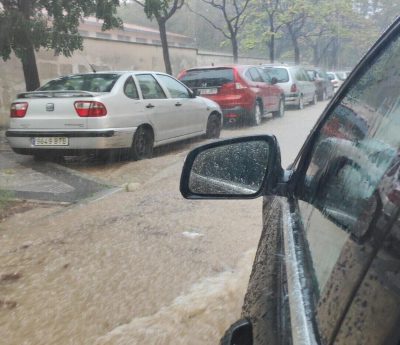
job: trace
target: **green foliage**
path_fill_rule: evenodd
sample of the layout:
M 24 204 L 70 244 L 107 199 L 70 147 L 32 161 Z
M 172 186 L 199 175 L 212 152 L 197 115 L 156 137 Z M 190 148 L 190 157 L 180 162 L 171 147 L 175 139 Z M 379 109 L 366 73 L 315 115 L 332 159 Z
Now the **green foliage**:
M 85 17 L 93 15 L 97 18 L 103 20 L 103 24 L 102 29 L 105 30 L 122 26 L 122 22 L 116 15 L 116 11 L 119 4 L 119 0 L 71 0 L 67 1 L 59 0 L 36 0 L 14 1 L 0 0 L 0 56 L 5 60 L 9 59 L 13 51 L 17 57 L 22 58 L 28 48 L 32 47 L 36 50 L 42 48 L 54 50 L 56 54 L 62 54 L 70 57 L 74 50 L 82 49 L 82 37 L 79 35 L 78 28 L 80 21 Z

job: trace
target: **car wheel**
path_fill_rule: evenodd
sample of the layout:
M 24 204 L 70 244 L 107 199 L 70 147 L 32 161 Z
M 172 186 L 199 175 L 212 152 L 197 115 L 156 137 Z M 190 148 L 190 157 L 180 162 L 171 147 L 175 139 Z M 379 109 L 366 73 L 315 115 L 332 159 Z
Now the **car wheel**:
M 312 105 L 316 105 L 317 103 L 317 97 L 318 97 L 316 93 L 313 95 L 313 97 L 311 103 Z
M 134 160 L 140 160 L 152 157 L 154 140 L 152 131 L 144 126 L 140 126 L 136 131 L 133 140 L 131 150 L 131 158 Z
M 304 102 L 303 95 L 300 95 L 298 100 L 297 109 L 301 110 L 304 109 Z
M 279 102 L 279 104 L 278 111 L 273 112 L 273 116 L 276 117 L 283 117 L 285 112 L 285 106 L 284 99 L 281 98 Z
M 215 114 L 211 114 L 208 119 L 207 124 L 206 132 L 205 137 L 209 139 L 214 138 L 218 138 L 220 137 L 221 127 L 221 122 L 219 117 Z
M 253 110 L 251 120 L 251 125 L 256 126 L 260 125 L 261 123 L 262 113 L 262 109 L 260 101 L 256 101 L 256 103 Z

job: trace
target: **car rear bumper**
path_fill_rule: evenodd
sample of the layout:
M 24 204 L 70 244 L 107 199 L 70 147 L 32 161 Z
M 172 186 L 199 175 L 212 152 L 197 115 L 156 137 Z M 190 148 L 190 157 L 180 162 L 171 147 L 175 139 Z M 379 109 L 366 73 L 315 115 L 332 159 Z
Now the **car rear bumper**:
M 240 106 L 234 106 L 236 107 L 228 108 L 222 108 L 223 117 L 225 123 L 232 123 L 236 122 L 240 119 L 242 119 L 248 116 L 249 115 L 249 111 L 247 109 Z
M 288 93 L 290 94 L 285 94 L 285 105 L 297 105 L 299 100 L 299 94 L 295 93 Z
M 28 149 L 33 151 L 40 150 L 60 150 L 64 151 L 73 150 L 87 150 L 110 149 L 123 148 L 130 147 L 132 142 L 133 136 L 136 130 L 136 126 L 132 128 L 127 128 L 92 130 L 55 131 L 43 130 L 19 130 L 9 129 L 6 133 L 6 137 L 12 149 Z M 34 145 L 34 138 L 53 138 L 55 137 L 68 138 L 68 145 L 59 146 L 45 145 L 38 146 Z

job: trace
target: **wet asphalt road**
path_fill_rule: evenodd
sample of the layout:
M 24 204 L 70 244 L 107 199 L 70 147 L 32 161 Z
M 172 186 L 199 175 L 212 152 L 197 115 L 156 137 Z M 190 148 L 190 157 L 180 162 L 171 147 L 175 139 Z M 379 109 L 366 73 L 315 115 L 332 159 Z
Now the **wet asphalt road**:
M 38 166 L 30 157 L 24 157 L 21 169 L 30 169 L 44 188 L 52 185 L 60 194 L 79 193 L 85 201 L 66 206 L 40 207 L 10 217 L 0 224 L 1 248 L 0 277 L 14 277 L 0 281 L 0 344 L 182 344 L 215 344 L 226 327 L 238 318 L 261 228 L 261 199 L 246 201 L 185 201 L 179 193 L 179 177 L 184 158 L 188 150 L 206 141 L 200 139 L 193 142 L 187 142 L 156 150 L 154 159 L 137 162 L 118 162 L 106 164 L 85 158 L 67 160 L 62 167 L 51 165 L 52 169 L 66 173 L 68 177 L 48 173 L 47 165 Z M 268 118 L 258 127 L 223 130 L 222 137 L 262 134 L 275 134 L 281 146 L 283 166 L 287 166 L 294 158 L 326 103 L 319 103 L 300 111 L 287 111 L 285 117 L 276 119 Z M 4 185 L 21 192 L 19 164 L 16 155 L 2 151 L 11 166 L 0 169 L 0 190 Z M 39 185 L 25 183 L 25 190 Z M 103 192 L 115 187 L 120 189 L 108 194 Z

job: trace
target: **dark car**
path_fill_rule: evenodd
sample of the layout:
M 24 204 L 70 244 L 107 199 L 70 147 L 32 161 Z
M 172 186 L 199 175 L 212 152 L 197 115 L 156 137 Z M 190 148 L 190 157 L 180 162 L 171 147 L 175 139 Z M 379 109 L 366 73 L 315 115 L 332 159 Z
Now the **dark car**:
M 222 344 L 267 344 L 271 345 L 302 344 L 373 345 L 400 344 L 400 206 L 399 188 L 400 168 L 400 100 L 399 96 L 400 76 L 398 69 L 400 50 L 400 19 L 398 19 L 364 57 L 320 117 L 294 162 L 286 169 L 281 167 L 279 146 L 275 136 L 263 135 L 230 139 L 212 143 L 193 150 L 186 159 L 181 179 L 181 192 L 184 197 L 194 199 L 243 199 L 263 196 L 263 228 L 243 305 L 241 319 L 230 327 L 222 340 Z
M 334 88 L 329 77 L 326 72 L 326 71 L 320 68 L 306 68 L 306 71 L 312 81 L 314 81 L 317 91 L 318 100 L 321 101 L 329 99 L 333 97 L 334 93 Z
M 197 94 L 211 99 L 220 105 L 223 113 L 225 123 L 236 122 L 240 121 L 249 123 L 253 125 L 259 125 L 263 116 L 271 112 L 273 116 L 282 117 L 284 114 L 284 105 L 285 103 L 283 90 L 276 83 L 276 79 L 269 78 L 265 73 L 255 66 L 235 65 L 230 66 L 218 66 L 195 68 L 182 71 L 178 76 L 178 79 L 189 87 Z

